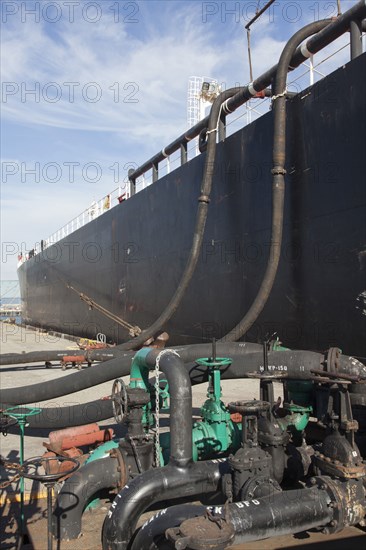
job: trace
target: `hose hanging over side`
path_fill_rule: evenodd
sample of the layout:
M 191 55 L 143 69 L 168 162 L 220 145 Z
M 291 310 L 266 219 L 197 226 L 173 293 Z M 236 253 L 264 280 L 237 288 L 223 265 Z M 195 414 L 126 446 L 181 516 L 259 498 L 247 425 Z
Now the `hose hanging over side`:
M 272 100 L 274 117 L 273 156 L 273 167 L 271 171 L 273 177 L 272 184 L 272 224 L 271 243 L 267 265 L 264 277 L 256 297 L 249 310 L 244 317 L 227 335 L 222 338 L 223 341 L 235 341 L 241 339 L 257 319 L 264 307 L 270 295 L 277 272 L 281 253 L 284 207 L 285 188 L 286 136 L 286 92 L 287 74 L 290 68 L 290 62 L 298 46 L 307 38 L 329 25 L 330 19 L 309 24 L 299 31 L 289 40 L 282 53 L 277 69 Z
M 138 336 L 119 347 L 126 350 L 137 349 L 144 344 L 145 341 L 159 331 L 172 316 L 179 306 L 191 280 L 199 258 L 207 217 L 213 178 L 215 158 L 216 154 L 216 144 L 217 128 L 222 106 L 225 101 L 237 93 L 238 88 L 232 88 L 221 93 L 215 100 L 212 106 L 210 114 L 207 134 L 208 138 L 204 172 L 198 203 L 198 207 L 192 245 L 185 269 L 175 292 L 168 305 L 155 322 Z

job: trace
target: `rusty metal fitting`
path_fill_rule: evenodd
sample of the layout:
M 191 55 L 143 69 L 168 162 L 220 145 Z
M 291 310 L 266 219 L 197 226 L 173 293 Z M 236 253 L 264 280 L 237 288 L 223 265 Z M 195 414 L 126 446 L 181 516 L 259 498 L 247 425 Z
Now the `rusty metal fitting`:
M 111 458 L 116 458 L 116 459 L 118 463 L 117 470 L 120 474 L 120 479 L 117 486 L 121 490 L 127 483 L 129 477 L 128 474 L 125 462 L 122 454 L 118 448 L 113 448 L 115 449 L 110 450 L 109 454 Z

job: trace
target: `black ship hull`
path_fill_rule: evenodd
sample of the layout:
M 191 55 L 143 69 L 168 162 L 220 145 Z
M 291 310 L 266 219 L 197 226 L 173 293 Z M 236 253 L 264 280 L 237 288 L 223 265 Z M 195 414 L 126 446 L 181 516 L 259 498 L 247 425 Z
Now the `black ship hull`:
M 366 58 L 364 54 L 294 98 L 288 104 L 287 169 L 284 232 L 281 261 L 272 293 L 261 315 L 245 338 L 251 341 L 262 341 L 268 333 L 276 332 L 288 347 L 319 350 L 336 345 L 346 353 L 366 358 L 366 233 L 365 144 L 366 112 L 365 108 Z M 71 285 L 131 324 L 144 328 L 151 324 L 168 303 L 180 279 L 191 245 L 204 162 L 202 154 L 24 263 L 18 270 L 25 322 L 67 333 L 95 338 L 97 332 L 103 332 L 110 341 L 120 342 L 130 338 L 125 330 L 86 305 L 67 285 Z M 267 114 L 218 145 L 212 195 L 200 259 L 189 288 L 177 312 L 165 328 L 170 335 L 170 343 L 198 342 L 225 335 L 242 317 L 252 303 L 262 279 L 268 257 L 271 223 L 272 113 Z

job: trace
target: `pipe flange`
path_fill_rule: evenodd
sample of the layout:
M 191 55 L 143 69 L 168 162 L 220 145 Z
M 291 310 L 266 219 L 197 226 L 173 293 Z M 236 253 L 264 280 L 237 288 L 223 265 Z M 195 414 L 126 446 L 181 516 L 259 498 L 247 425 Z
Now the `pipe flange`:
M 332 534 L 341 531 L 345 526 L 344 502 L 343 504 L 344 495 L 343 492 L 341 493 L 336 482 L 334 482 L 328 477 L 324 476 L 322 477 L 314 477 L 310 478 L 307 485 L 310 487 L 317 487 L 319 490 L 326 491 L 330 499 L 329 507 L 333 509 L 333 518 L 322 530 L 324 534 Z
M 128 477 L 127 467 L 123 455 L 119 449 L 120 448 L 114 448 L 109 453 L 110 457 L 114 458 L 116 459 L 118 463 L 117 470 L 120 474 L 120 478 L 118 484 L 117 483 L 117 488 L 121 489 L 127 484 L 129 476 Z
M 340 357 L 342 352 L 339 348 L 333 347 L 328 349 L 328 353 L 327 351 L 325 362 L 326 366 L 326 370 L 331 373 L 338 373 L 340 365 Z

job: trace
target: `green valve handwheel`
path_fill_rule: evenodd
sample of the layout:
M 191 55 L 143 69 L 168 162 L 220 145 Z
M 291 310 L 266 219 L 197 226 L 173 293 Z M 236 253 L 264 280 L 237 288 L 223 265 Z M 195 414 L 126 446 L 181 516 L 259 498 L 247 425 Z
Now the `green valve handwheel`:
M 200 358 L 196 360 L 196 363 L 202 366 L 211 367 L 221 367 L 230 366 L 232 362 L 232 358 L 224 358 L 218 357 L 214 359 L 210 358 Z
M 26 419 L 28 416 L 32 416 L 37 415 L 41 413 L 41 409 L 39 408 L 34 408 L 23 406 L 17 406 L 13 407 L 7 408 L 5 412 L 10 416 L 18 420 L 22 419 L 22 418 Z
M 41 408 L 22 406 L 13 406 L 15 407 L 10 407 L 5 410 L 4 413 L 17 420 L 20 430 L 20 450 L 19 452 L 20 464 L 22 467 L 24 460 L 24 434 L 25 428 L 27 424 L 27 417 L 37 415 L 41 413 Z M 20 494 L 21 498 L 20 509 L 20 523 L 21 535 L 25 534 L 24 533 L 24 478 L 23 475 L 20 479 Z

